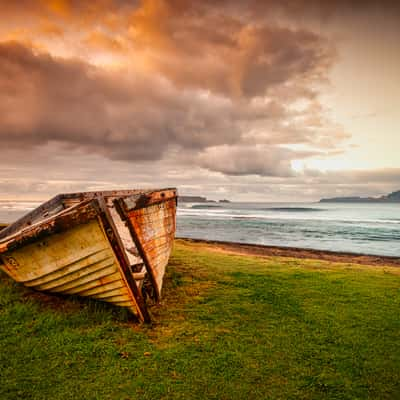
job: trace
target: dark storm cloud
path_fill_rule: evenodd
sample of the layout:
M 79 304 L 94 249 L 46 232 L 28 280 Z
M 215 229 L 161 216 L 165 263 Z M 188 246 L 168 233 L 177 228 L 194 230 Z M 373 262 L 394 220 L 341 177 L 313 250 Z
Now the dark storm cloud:
M 286 7 L 286 12 L 296 15 L 305 15 L 318 16 L 325 18 L 347 15 L 368 14 L 373 15 L 379 13 L 390 15 L 396 14 L 400 12 L 400 3 L 396 0 L 383 0 L 379 1 L 373 0 L 337 0 L 333 1 L 315 0 L 288 0 Z
M 190 148 L 202 148 L 232 141 L 240 134 L 231 115 L 233 111 L 232 106 L 224 100 L 211 102 L 204 96 L 190 96 L 179 92 L 169 84 L 161 79 L 144 76 L 137 76 L 126 79 L 118 74 L 114 75 L 77 61 L 56 59 L 46 54 L 35 54 L 29 49 L 14 43 L 0 44 L 0 134 L 2 143 L 11 146 L 32 146 L 54 141 L 73 146 L 84 147 L 91 151 L 98 152 L 117 159 L 159 159 L 168 146 L 177 145 Z
M 254 24 L 251 19 L 244 19 L 217 4 L 197 2 L 147 1 L 131 17 L 131 35 L 139 51 L 143 51 L 151 68 L 169 79 L 180 88 L 200 88 L 231 97 L 250 97 L 266 95 L 271 88 L 296 81 L 310 84 L 324 77 L 327 69 L 331 64 L 334 54 L 332 47 L 321 37 L 309 31 L 284 27 L 267 18 L 262 23 Z
M 363 41 L 363 29 L 388 30 L 384 22 L 399 17 L 400 1 L 373 1 L 271 0 L 227 1 L 145 0 L 141 1 L 103 0 L 87 2 L 76 0 L 49 1 L 41 0 L 0 1 L 0 147 L 0 198 L 9 193 L 30 193 L 44 199 L 47 193 L 129 186 L 179 185 L 183 193 L 227 197 L 254 199 L 315 199 L 337 195 L 380 195 L 395 189 L 400 182 L 399 170 L 321 172 L 308 170 L 296 173 L 291 169 L 291 161 L 317 155 L 323 159 L 343 149 L 342 142 L 349 136 L 344 129 L 329 119 L 320 99 L 321 92 L 326 95 L 329 75 L 340 54 L 340 43 L 327 27 L 344 36 L 358 30 Z
M 317 129 L 310 131 L 310 125 L 304 126 L 299 122 L 295 128 L 288 123 L 298 116 L 298 112 L 289 111 L 279 94 L 262 100 L 257 98 L 237 99 L 197 90 L 183 90 L 162 76 L 131 70 L 125 75 L 89 65 L 77 60 L 56 58 L 46 53 L 34 51 L 18 43 L 1 43 L 0 48 L 0 138 L 4 146 L 28 148 L 53 142 L 99 154 L 118 160 L 157 160 L 163 157 L 168 150 L 174 147 L 201 154 L 209 147 L 214 147 L 241 144 L 245 146 L 251 132 L 262 141 L 276 144 L 292 142 L 311 143 L 321 141 L 326 134 Z M 262 166 L 263 159 L 259 158 L 256 166 L 240 161 L 250 155 L 245 147 L 240 155 L 240 148 L 236 147 L 229 156 L 238 158 L 234 168 L 222 169 L 219 161 L 204 155 L 193 160 L 203 160 L 202 165 L 210 169 L 230 173 L 238 173 L 235 168 L 242 167 L 244 173 L 276 174 L 278 170 L 286 174 L 291 154 L 276 150 L 275 162 L 286 167 L 272 170 L 265 159 L 266 165 Z M 227 152 L 231 147 L 223 147 L 224 157 L 229 157 Z M 303 66 L 299 64 L 299 70 L 303 73 Z M 312 107 L 308 112 L 315 113 Z M 280 163 L 278 156 L 283 158 Z
M 219 7 L 224 8 L 237 15 L 241 15 L 247 17 L 263 18 L 269 13 L 276 13 L 279 17 L 288 16 L 294 19 L 299 18 L 317 19 L 325 21 L 331 18 L 339 17 L 345 15 L 375 14 L 380 13 L 388 15 L 400 14 L 400 3 L 396 0 L 383 0 L 379 1 L 373 0 L 337 0 L 333 1 L 319 0 L 287 0 L 283 1 L 271 0 L 266 0 L 262 1 L 256 0 L 243 1 L 237 0 L 208 0 L 201 3 L 206 3 L 212 6 L 218 5 Z

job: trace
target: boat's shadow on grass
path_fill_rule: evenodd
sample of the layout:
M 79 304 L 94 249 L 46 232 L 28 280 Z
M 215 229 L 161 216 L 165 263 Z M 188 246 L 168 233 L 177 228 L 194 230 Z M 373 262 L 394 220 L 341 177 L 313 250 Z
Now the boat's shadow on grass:
M 174 269 L 174 264 L 172 261 L 171 266 L 171 270 L 167 271 L 164 282 L 163 294 L 163 298 L 160 303 L 156 303 L 149 298 L 146 301 L 152 316 L 152 322 L 144 325 L 126 308 L 116 306 L 110 303 L 94 299 L 71 295 L 36 291 L 16 282 L 6 274 L 0 270 L 0 308 L 11 305 L 11 303 L 28 306 L 33 311 L 40 313 L 49 313 L 66 319 L 71 318 L 78 321 L 80 317 L 83 324 L 96 324 L 96 321 L 100 325 L 106 320 L 112 320 L 114 324 L 130 325 L 135 328 L 145 325 L 146 329 L 156 328 L 160 323 L 160 318 L 167 317 L 168 310 L 183 307 L 191 297 L 194 297 L 200 293 L 202 289 L 194 285 L 183 288 L 187 282 L 187 278 L 191 279 L 188 271 L 188 276 L 182 272 Z
M 14 281 L 2 271 L 0 271 L 0 284 L 3 291 L 5 290 L 7 295 L 2 294 L 2 303 L 7 299 L 16 304 L 25 305 L 39 312 L 55 314 L 64 318 L 82 316 L 82 323 L 96 323 L 96 321 L 100 324 L 106 319 L 111 319 L 116 323 L 120 323 L 124 324 L 129 323 L 137 324 L 139 320 L 128 310 L 109 303 L 82 297 L 71 295 L 54 294 L 36 291 Z M 3 307 L 6 305 L 0 303 Z

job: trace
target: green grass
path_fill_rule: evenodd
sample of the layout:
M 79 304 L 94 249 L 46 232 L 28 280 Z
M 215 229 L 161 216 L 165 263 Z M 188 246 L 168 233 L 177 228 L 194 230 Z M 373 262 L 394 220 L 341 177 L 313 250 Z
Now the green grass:
M 155 319 L 153 326 L 140 326 L 132 323 L 126 311 L 98 302 L 37 294 L 13 282 L 4 274 L 0 274 L 0 399 L 292 399 L 400 399 L 400 276 L 395 268 L 369 267 L 292 259 L 246 257 L 213 252 L 199 245 L 177 241 L 164 285 L 164 303 L 151 309 Z

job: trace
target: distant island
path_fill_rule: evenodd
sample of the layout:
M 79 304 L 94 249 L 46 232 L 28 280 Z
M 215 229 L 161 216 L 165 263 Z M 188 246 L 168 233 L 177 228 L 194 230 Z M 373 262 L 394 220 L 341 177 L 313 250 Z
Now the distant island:
M 346 203 L 353 203 L 380 202 L 395 203 L 400 202 L 400 189 L 399 191 L 393 192 L 387 195 L 382 196 L 378 197 L 357 197 L 359 196 L 346 197 L 324 198 L 319 201 L 321 203 L 335 202 Z
M 180 202 L 197 203 L 216 203 L 216 201 L 214 200 L 210 200 L 205 197 L 199 196 L 179 196 L 179 200 Z M 226 199 L 223 199 L 218 201 L 220 203 L 230 203 L 230 201 Z

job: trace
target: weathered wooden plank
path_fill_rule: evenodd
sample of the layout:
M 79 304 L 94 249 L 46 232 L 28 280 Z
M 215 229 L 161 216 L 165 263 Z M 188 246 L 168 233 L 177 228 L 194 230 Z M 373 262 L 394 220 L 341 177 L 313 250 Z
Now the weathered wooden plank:
M 64 283 L 79 277 L 84 276 L 81 270 L 88 264 L 92 265 L 92 269 L 95 271 L 104 269 L 114 262 L 114 259 L 108 248 L 104 248 L 99 251 L 94 250 L 94 253 L 76 260 L 66 256 L 64 260 L 65 266 L 58 262 L 58 269 L 48 265 L 47 268 L 43 268 L 43 273 L 40 273 L 40 267 L 34 278 L 28 280 L 23 282 L 26 286 L 41 286 L 53 281 L 59 280 Z M 31 278 L 31 274 L 25 276 Z M 35 272 L 34 270 L 29 272 Z
M 123 201 L 125 210 L 129 211 L 141 209 L 145 209 L 151 205 L 160 204 L 160 208 L 164 207 L 169 199 L 174 199 L 176 203 L 177 193 L 176 189 L 166 189 L 134 194 L 136 195 L 126 197 Z
M 140 320 L 149 321 L 150 317 L 141 291 L 144 281 L 149 277 L 155 290 L 156 298 L 160 298 L 162 280 L 171 250 L 175 231 L 176 189 L 155 190 L 132 190 L 76 193 L 59 195 L 48 201 L 0 232 L 0 266 L 13 278 L 29 287 L 50 292 L 94 297 L 121 306 L 128 307 Z M 126 213 L 114 212 L 114 203 Z
M 4 234 L 10 227 L 1 232 L 0 241 L 0 253 L 21 247 L 40 240 L 47 236 L 62 232 L 77 225 L 84 224 L 91 220 L 97 218 L 99 211 L 96 201 L 88 201 L 63 211 L 57 215 L 49 217 L 32 225 L 28 225 L 22 229 L 9 236 L 4 237 Z
M 156 300 L 160 300 L 163 280 L 165 270 L 172 248 L 176 225 L 175 226 L 176 204 L 176 190 L 166 190 L 146 194 L 144 198 L 137 196 L 129 198 L 117 200 L 116 203 L 117 210 L 121 213 L 126 220 L 140 254 L 143 259 L 149 274 L 154 290 Z
M 130 271 L 130 267 L 128 257 L 111 216 L 107 207 L 106 201 L 103 197 L 98 199 L 102 211 L 101 216 L 102 225 L 105 233 L 111 245 L 118 260 L 118 266 L 136 308 L 140 321 L 148 322 L 152 321 L 149 314 L 143 297 L 141 291 L 138 286 Z
M 76 294 L 94 297 L 113 303 L 120 303 L 122 299 L 131 302 L 126 306 L 134 307 L 127 290 L 125 282 L 119 271 L 118 262 L 110 245 L 101 228 L 100 222 L 96 219 L 87 223 L 76 226 L 63 232 L 51 235 L 44 240 L 29 244 L 1 255 L 6 272 L 17 281 L 24 282 L 34 289 L 66 294 Z M 87 290 L 96 288 L 94 292 Z M 114 282 L 110 287 L 109 282 Z

